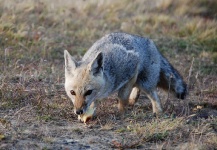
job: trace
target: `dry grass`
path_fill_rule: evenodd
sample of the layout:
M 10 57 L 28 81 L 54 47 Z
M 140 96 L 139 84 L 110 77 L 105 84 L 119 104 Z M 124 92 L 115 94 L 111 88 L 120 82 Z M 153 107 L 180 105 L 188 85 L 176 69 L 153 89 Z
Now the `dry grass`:
M 22 0 L 16 2 L 12 1 L 0 0 L 0 119 L 0 149 L 27 149 L 31 148 L 38 149 L 69 148 L 75 146 L 82 149 L 87 149 L 89 144 L 91 148 L 117 148 L 121 149 L 134 148 L 163 149 L 201 149 L 215 149 L 217 145 L 217 77 L 217 13 L 216 8 L 217 4 L 215 0 L 206 1 L 202 0 L 178 0 L 174 1 L 170 0 L 148 1 L 150 0 L 120 1 L 108 0 L 100 1 L 94 0 L 86 1 L 46 0 L 42 1 Z M 151 113 L 151 106 L 149 101 L 143 96 L 139 102 L 134 108 L 129 110 L 125 118 L 121 120 L 116 110 L 116 100 L 111 98 L 100 103 L 97 111 L 98 117 L 90 123 L 89 127 L 85 127 L 80 123 L 76 122 L 76 116 L 72 113 L 73 106 L 65 94 L 63 85 L 64 81 L 63 56 L 63 50 L 68 49 L 78 60 L 96 40 L 107 33 L 121 31 L 152 38 L 160 50 L 180 72 L 186 81 L 190 80 L 187 103 L 179 101 L 170 96 L 165 115 L 160 118 L 154 118 Z M 187 104 L 190 108 L 190 114 L 195 116 L 185 116 Z M 164 104 L 168 96 L 160 93 Z M 189 76 L 189 70 L 192 65 L 191 76 Z M 193 56 L 195 61 L 191 66 Z

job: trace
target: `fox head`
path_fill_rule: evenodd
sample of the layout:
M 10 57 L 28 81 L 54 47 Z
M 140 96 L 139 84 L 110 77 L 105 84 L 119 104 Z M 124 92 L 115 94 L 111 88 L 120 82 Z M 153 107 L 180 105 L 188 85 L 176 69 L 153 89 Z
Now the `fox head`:
M 65 67 L 65 89 L 67 94 L 72 101 L 74 105 L 74 112 L 78 115 L 80 115 L 84 113 L 91 104 L 99 95 L 104 87 L 105 83 L 104 79 L 103 78 L 103 57 L 102 53 L 98 53 L 94 59 L 90 62 L 89 63 L 83 62 L 76 62 L 71 56 L 68 52 L 67 50 L 64 51 Z

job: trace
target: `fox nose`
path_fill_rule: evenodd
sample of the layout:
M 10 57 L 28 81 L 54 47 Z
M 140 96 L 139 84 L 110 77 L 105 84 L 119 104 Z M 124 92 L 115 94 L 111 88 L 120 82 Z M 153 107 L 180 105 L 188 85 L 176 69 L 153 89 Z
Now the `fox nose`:
M 77 110 L 76 109 L 76 114 L 79 115 L 83 114 L 83 110 L 81 109 Z

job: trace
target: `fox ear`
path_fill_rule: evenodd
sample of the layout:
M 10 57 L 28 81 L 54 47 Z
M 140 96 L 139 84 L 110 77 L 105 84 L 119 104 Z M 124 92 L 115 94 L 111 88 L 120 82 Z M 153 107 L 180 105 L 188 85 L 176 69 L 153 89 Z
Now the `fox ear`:
M 77 63 L 72 57 L 67 50 L 64 50 L 64 54 L 65 64 L 65 71 L 70 72 L 76 69 Z
M 103 55 L 100 51 L 100 53 L 98 53 L 94 60 L 90 63 L 90 71 L 93 72 L 94 75 L 98 73 L 102 70 L 103 66 Z

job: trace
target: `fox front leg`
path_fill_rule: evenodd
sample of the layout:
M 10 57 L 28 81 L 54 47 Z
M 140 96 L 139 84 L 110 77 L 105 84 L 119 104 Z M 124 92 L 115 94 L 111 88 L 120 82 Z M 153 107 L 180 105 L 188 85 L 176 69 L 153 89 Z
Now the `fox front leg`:
M 129 103 L 129 98 L 131 94 L 131 92 L 134 86 L 137 79 L 137 72 L 136 75 L 131 79 L 130 79 L 128 83 L 127 83 L 119 90 L 118 95 L 119 100 L 118 107 L 119 111 L 123 113 L 125 110 L 126 105 L 130 104 Z
M 118 93 L 118 97 L 119 99 L 118 104 L 118 108 L 121 113 L 124 113 L 125 109 L 125 108 L 128 104 L 128 100 L 130 93 L 131 89 L 129 88 L 121 88 Z

